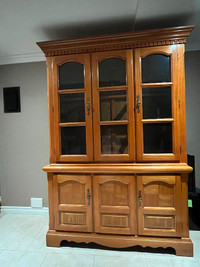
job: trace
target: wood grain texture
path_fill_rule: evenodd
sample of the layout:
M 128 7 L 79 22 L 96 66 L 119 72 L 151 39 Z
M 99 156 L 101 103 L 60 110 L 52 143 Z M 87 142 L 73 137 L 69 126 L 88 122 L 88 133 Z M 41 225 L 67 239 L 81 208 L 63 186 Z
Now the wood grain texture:
M 54 188 L 54 193 L 53 191 L 55 218 L 55 230 L 71 231 L 88 232 L 92 232 L 92 226 L 93 228 L 92 219 L 92 206 L 91 183 L 91 177 L 88 175 L 69 175 L 54 175 L 54 182 L 53 180 Z M 90 198 L 88 201 L 88 193 L 90 193 Z
M 48 197 L 49 203 L 49 230 L 54 230 L 55 228 L 55 222 L 54 205 L 54 198 L 53 194 L 54 190 L 53 185 L 53 175 L 52 173 L 48 173 L 47 175 L 48 179 L 48 195 L 49 199 Z
M 117 50 L 124 49 L 131 49 L 139 47 L 147 47 L 169 45 L 186 43 L 186 39 L 194 28 L 194 26 L 182 26 L 180 27 L 176 27 L 161 29 L 142 31 L 125 33 L 100 36 L 83 38 L 79 38 L 70 40 L 50 41 L 44 42 L 37 42 L 37 44 L 42 50 L 46 56 L 56 56 L 70 54 L 76 54 L 96 52 Z
M 180 123 L 179 116 L 179 100 L 177 95 L 178 87 L 178 79 L 177 70 L 178 66 L 177 59 L 177 51 L 176 47 L 170 46 L 163 46 L 158 48 L 154 47 L 147 48 L 135 49 L 135 73 L 136 95 L 139 96 L 141 103 L 141 111 L 136 113 L 136 124 L 137 154 L 137 161 L 147 161 L 151 162 L 155 161 L 159 162 L 176 161 L 180 161 L 180 134 L 179 127 Z M 171 94 L 172 114 L 172 118 L 164 119 L 143 119 L 143 115 L 142 108 L 143 104 L 142 99 L 142 64 L 142 59 L 149 55 L 153 55 L 154 54 L 161 54 L 170 56 L 171 66 Z M 144 153 L 144 146 L 143 125 L 146 123 L 166 123 L 171 121 L 172 125 L 172 153 L 162 153 L 164 154 L 156 153 Z M 153 86 L 158 87 L 161 83 L 150 83 L 149 89 L 153 87 Z M 148 82 L 145 85 L 146 90 L 148 90 Z M 164 87 L 169 83 L 163 83 Z
M 48 231 L 47 236 L 47 246 L 58 247 L 60 246 L 61 241 L 66 240 L 70 242 L 73 241 L 81 244 L 84 240 L 84 243 L 88 244 L 92 242 L 108 247 L 121 248 L 136 246 L 157 248 L 160 247 L 166 248 L 170 247 L 175 249 L 177 256 L 184 256 L 193 257 L 193 244 L 189 238 L 172 238 L 150 237 L 132 236 L 110 235 L 108 234 L 80 233 L 58 232 L 54 231 Z
M 136 207 L 136 201 L 134 197 L 135 193 L 135 176 L 109 175 L 95 175 L 94 178 L 93 189 L 94 187 L 94 216 L 95 232 L 100 233 L 125 234 L 136 234 L 136 217 L 135 213 Z
M 93 161 L 93 151 L 92 120 L 92 112 L 88 114 L 86 110 L 86 100 L 89 99 L 91 104 L 92 105 L 91 95 L 91 86 L 90 77 L 91 73 L 90 66 L 90 57 L 87 53 L 82 55 L 70 55 L 66 56 L 54 57 L 51 60 L 51 66 L 52 70 L 49 75 L 50 82 L 52 80 L 54 81 L 49 83 L 49 88 L 50 94 L 49 99 L 51 107 L 54 111 L 50 113 L 50 121 L 51 127 L 50 136 L 50 140 L 52 140 L 52 148 L 49 152 L 54 155 L 54 162 L 59 162 L 66 161 L 70 162 L 75 160 L 78 161 Z M 60 105 L 59 96 L 63 94 L 74 93 L 79 91 L 84 92 L 85 110 L 85 122 L 60 123 Z M 81 126 L 86 128 L 86 155 L 62 155 L 61 142 L 61 127 L 70 127 L 72 126 Z M 80 89 L 74 90 L 64 90 L 62 93 L 62 90 L 59 90 L 59 85 L 58 68 L 64 64 L 72 61 L 78 62 L 84 65 L 84 85 L 85 83 L 84 89 L 78 90 Z M 91 111 L 92 111 L 92 106 L 91 107 Z
M 132 110 L 133 110 L 134 87 L 133 78 L 133 54 L 131 50 L 126 50 L 122 51 L 118 50 L 120 51 L 115 51 L 98 53 L 92 54 L 92 77 L 93 99 L 94 114 L 93 118 L 94 146 L 95 147 L 94 154 L 95 161 L 111 161 L 109 162 L 116 161 L 134 161 L 135 157 L 135 147 L 134 122 Z M 125 120 L 113 121 L 100 121 L 100 97 L 99 95 L 101 91 L 105 91 L 104 87 L 99 87 L 99 74 L 98 63 L 109 58 L 117 58 L 121 59 L 126 60 L 126 72 L 127 82 L 126 86 L 117 86 L 117 90 L 122 88 L 126 90 L 127 112 L 128 110 L 128 120 L 124 121 Z M 128 154 L 103 154 L 101 148 L 102 148 L 101 139 L 101 125 L 127 125 L 128 145 Z M 106 88 L 112 91 L 115 91 L 115 86 Z
M 143 176 L 137 176 L 137 190 L 141 192 L 141 201 L 138 200 L 138 235 L 168 236 L 172 236 L 181 237 L 182 235 L 181 203 L 180 203 L 179 199 L 181 199 L 181 177 L 178 175 L 176 175 L 176 181 L 172 183 L 172 179 L 173 181 L 175 176 L 169 177 L 169 183 L 165 175 L 163 178 L 163 182 L 161 176 L 153 181 L 153 174 L 151 178 Z M 147 183 L 147 179 L 149 179 L 149 183 Z
M 78 164 L 51 164 L 44 167 L 43 168 L 44 171 L 52 173 L 106 173 L 124 174 L 143 173 L 188 173 L 192 171 L 191 167 L 185 163 L 168 163 L 158 164 L 160 163 L 139 164 L 135 163 L 131 164 L 131 163 L 127 164 L 123 163 L 103 164 L 102 163 L 96 164 L 92 163 L 88 164 L 80 164 L 76 163 Z
M 50 164 L 42 169 L 47 172 L 48 178 L 49 202 L 49 230 L 47 234 L 47 246 L 59 246 L 62 240 L 87 243 L 94 242 L 105 246 L 121 248 L 139 245 L 143 247 L 171 247 L 175 249 L 177 255 L 193 256 L 193 246 L 189 236 L 187 199 L 188 189 L 188 174 L 193 169 L 187 165 L 186 144 L 184 64 L 184 43 L 194 26 L 184 26 L 171 28 L 84 38 L 71 40 L 42 42 L 38 43 L 39 47 L 43 50 L 47 58 L 47 69 L 49 109 L 50 153 Z M 165 88 L 171 86 L 171 98 L 172 114 L 170 118 L 147 119 L 143 118 L 142 99 L 142 88 Z M 144 153 L 143 140 L 143 125 L 151 123 L 160 124 L 168 123 L 172 124 L 172 153 Z M 142 83 L 141 62 L 143 58 L 152 54 L 162 54 L 170 57 L 171 82 Z M 98 62 L 111 57 L 115 57 L 126 60 L 127 85 L 99 87 L 99 79 Z M 101 127 L 128 125 L 128 148 L 125 154 L 103 154 L 101 147 Z M 62 155 L 60 132 L 61 127 L 81 126 L 86 128 L 86 155 Z M 85 95 L 85 122 L 60 122 L 60 106 L 59 99 L 61 95 L 74 94 L 77 92 Z M 59 79 L 58 67 L 70 61 L 74 61 L 84 64 L 85 84 L 84 88 L 60 90 L 58 83 Z M 116 121 L 112 115 L 116 113 L 115 100 L 108 95 L 104 94 L 105 101 L 110 101 L 111 119 L 100 121 L 100 105 L 99 92 L 126 90 L 127 108 L 127 115 Z M 137 95 L 141 102 L 141 112 L 137 113 Z M 115 151 L 116 153 L 119 144 L 115 143 Z M 116 96 L 117 101 L 121 98 L 121 94 Z M 123 107 L 123 100 L 119 107 Z M 87 109 L 90 101 L 90 110 Z

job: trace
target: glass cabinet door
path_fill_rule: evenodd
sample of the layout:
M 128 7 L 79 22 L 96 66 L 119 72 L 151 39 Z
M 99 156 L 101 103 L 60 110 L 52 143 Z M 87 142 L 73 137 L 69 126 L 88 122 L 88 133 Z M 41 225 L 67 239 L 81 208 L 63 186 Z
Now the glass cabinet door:
M 177 57 L 175 48 L 171 45 L 166 47 L 158 47 L 138 49 L 135 50 L 135 65 L 136 87 L 136 124 L 137 132 L 136 130 L 137 146 L 137 160 L 140 161 L 175 161 L 179 159 L 180 155 L 180 147 L 178 137 L 178 125 L 177 112 L 178 108 L 177 81 L 177 75 L 175 75 L 175 68 Z
M 92 75 L 93 100 L 94 112 L 94 136 L 95 156 L 95 160 L 100 161 L 127 161 L 134 160 L 134 152 L 135 148 L 133 116 L 131 112 L 133 109 L 133 70 L 132 66 L 133 62 L 132 51 L 127 51 L 105 52 L 92 54 Z
M 56 81 L 54 91 L 55 107 L 54 111 L 55 127 L 55 145 L 56 161 L 83 161 L 92 160 L 93 155 L 92 148 L 92 118 L 91 95 L 90 68 L 90 58 L 88 54 L 83 55 L 67 56 L 56 57 L 54 60 L 54 76 Z

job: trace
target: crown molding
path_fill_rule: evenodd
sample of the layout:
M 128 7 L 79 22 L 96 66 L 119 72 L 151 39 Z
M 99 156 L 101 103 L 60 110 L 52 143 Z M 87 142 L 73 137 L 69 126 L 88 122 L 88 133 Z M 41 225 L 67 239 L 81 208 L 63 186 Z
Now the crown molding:
M 68 40 L 64 40 L 41 42 L 37 42 L 37 44 L 41 49 L 44 53 L 46 57 L 52 56 L 72 54 L 97 52 L 104 51 L 124 49 L 131 49 L 135 48 L 156 46 L 163 45 L 169 45 L 186 43 L 186 39 L 194 28 L 194 26 L 182 26 L 178 27 L 160 29 L 143 31 L 129 32 L 130 33 L 116 34 L 92 37 L 81 38 Z
M 37 53 L 23 54 L 16 55 L 0 56 L 0 65 L 14 64 L 21 63 L 25 63 L 36 62 L 45 61 L 45 57 L 43 53 L 41 52 Z

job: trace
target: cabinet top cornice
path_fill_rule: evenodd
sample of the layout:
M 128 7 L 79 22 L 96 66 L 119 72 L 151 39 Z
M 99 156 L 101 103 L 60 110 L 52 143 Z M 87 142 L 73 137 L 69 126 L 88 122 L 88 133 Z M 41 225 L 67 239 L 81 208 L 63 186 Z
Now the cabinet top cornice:
M 130 49 L 144 47 L 148 47 L 164 45 L 180 44 L 185 43 L 187 38 L 191 32 L 194 28 L 194 26 L 180 26 L 178 27 L 166 28 L 150 30 L 132 32 L 116 34 L 81 38 L 62 40 L 53 41 L 37 42 L 37 44 L 41 49 L 44 53 L 46 57 L 53 56 L 72 54 L 88 53 L 95 52 L 116 50 L 125 49 Z

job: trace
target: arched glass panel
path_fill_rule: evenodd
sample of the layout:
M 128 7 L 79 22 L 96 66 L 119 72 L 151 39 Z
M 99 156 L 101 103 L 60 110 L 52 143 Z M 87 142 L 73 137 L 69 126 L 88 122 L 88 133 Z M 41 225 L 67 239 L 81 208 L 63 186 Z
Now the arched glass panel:
M 152 54 L 154 55 L 150 55 L 144 58 L 142 58 L 142 82 L 145 83 L 168 82 L 172 81 L 171 80 L 170 63 L 170 56 L 168 56 L 160 54 Z
M 99 71 L 99 87 L 119 86 L 126 85 L 126 61 L 118 58 L 110 58 L 102 61 L 98 63 Z
M 79 89 L 84 88 L 84 65 L 78 62 L 68 62 L 60 66 L 59 67 L 59 90 L 75 89 Z

